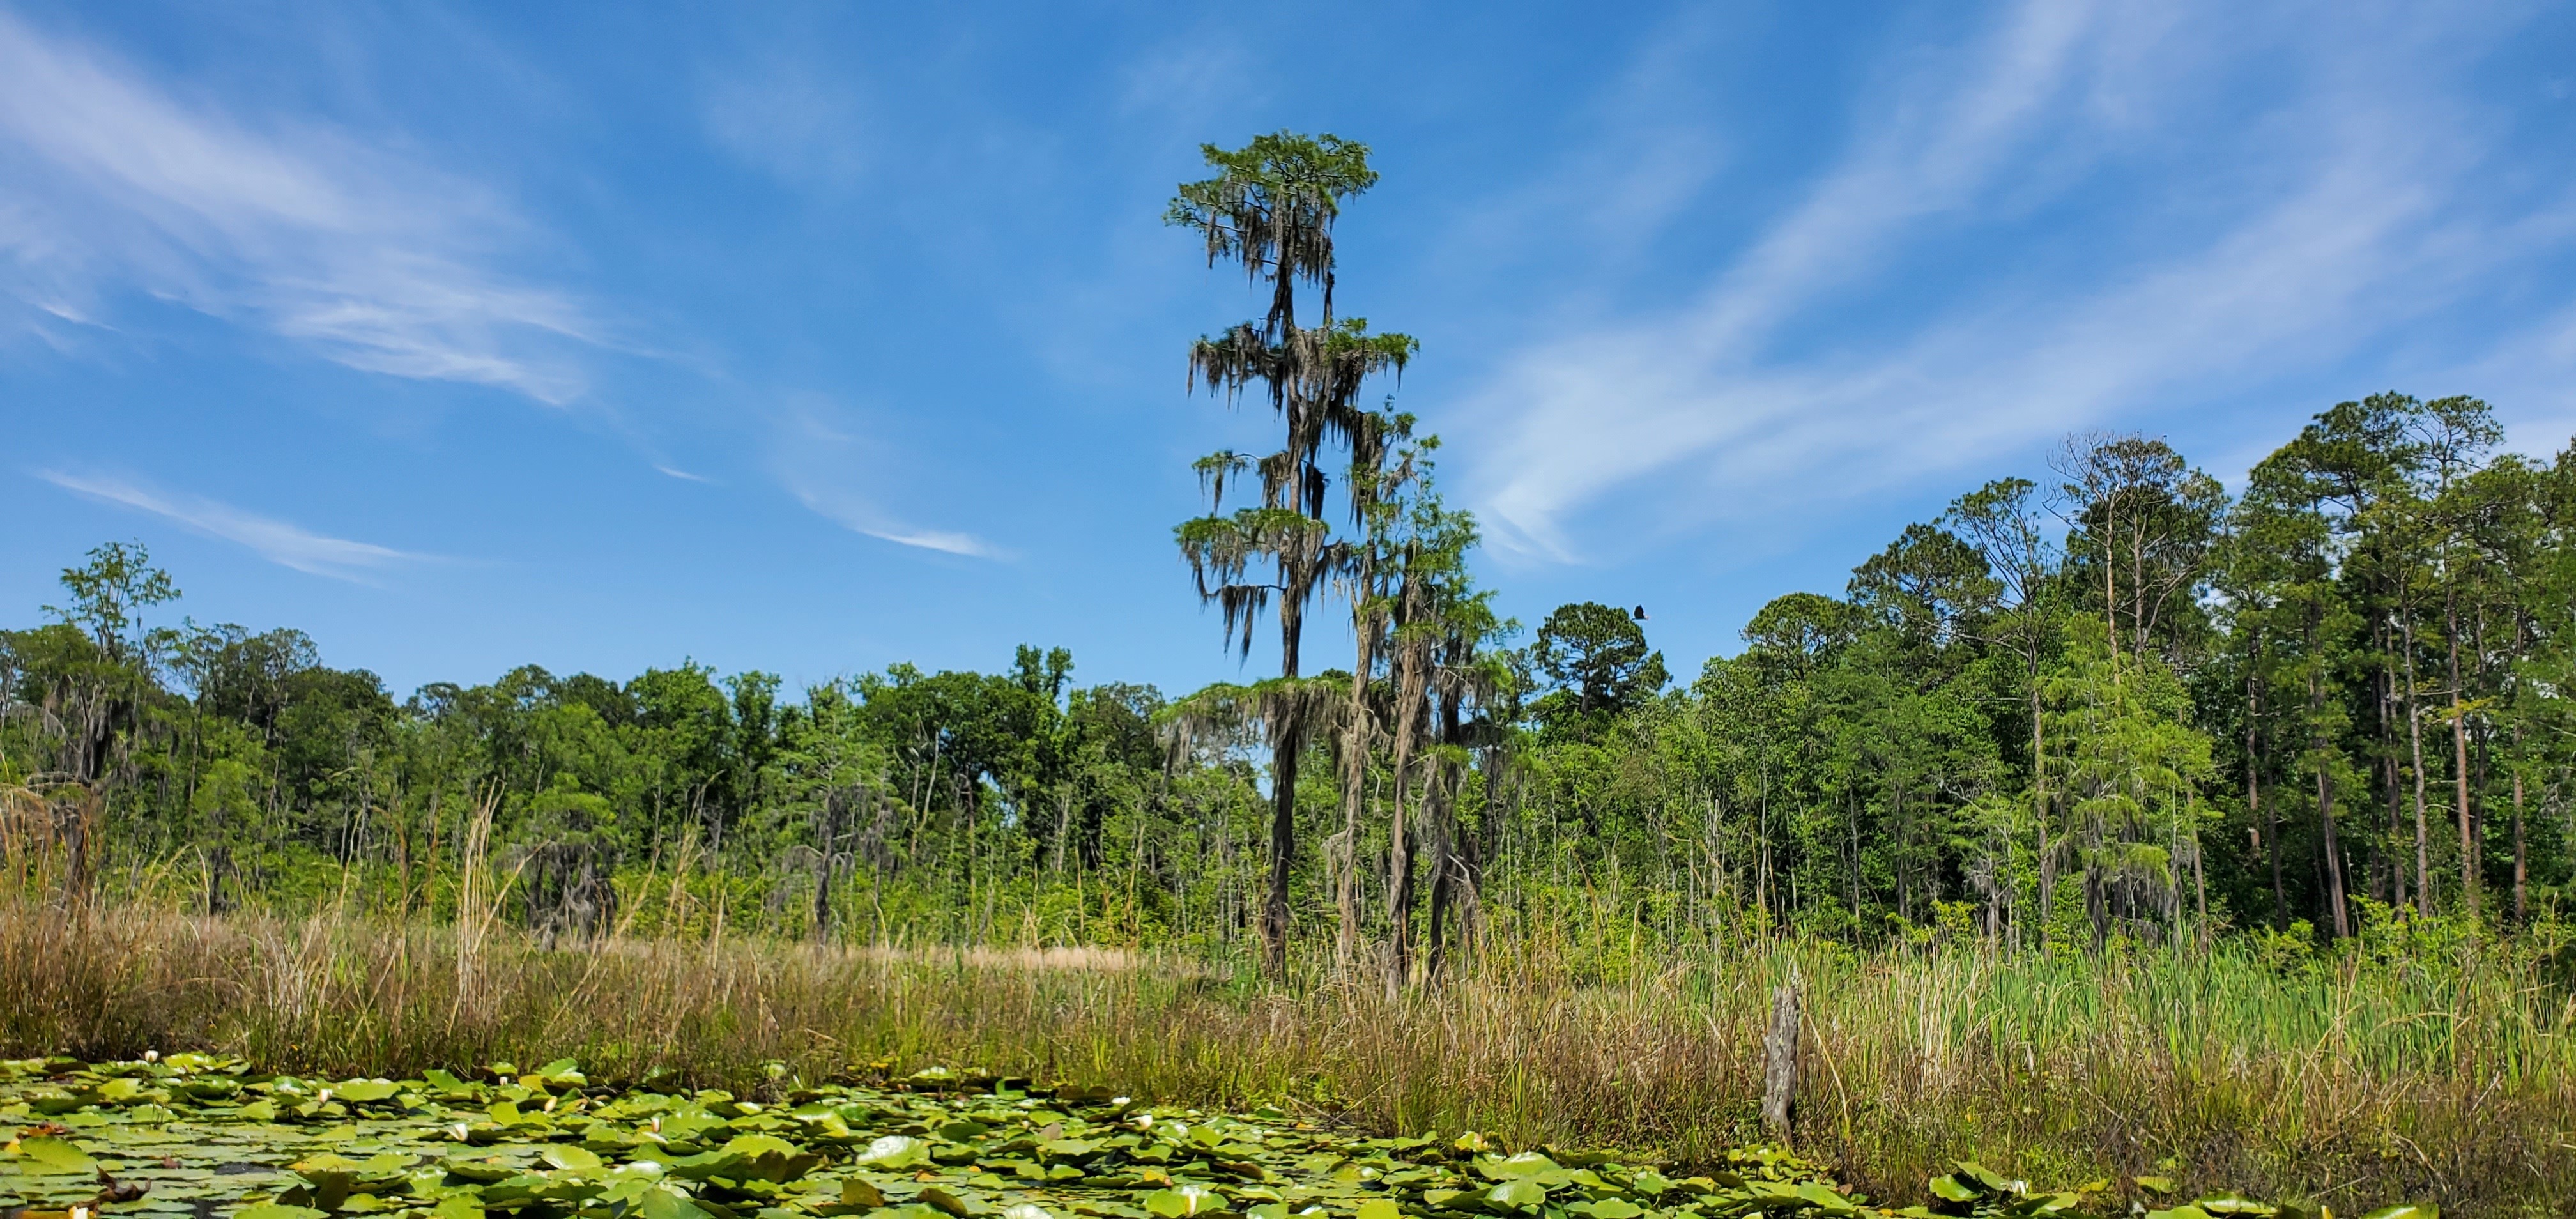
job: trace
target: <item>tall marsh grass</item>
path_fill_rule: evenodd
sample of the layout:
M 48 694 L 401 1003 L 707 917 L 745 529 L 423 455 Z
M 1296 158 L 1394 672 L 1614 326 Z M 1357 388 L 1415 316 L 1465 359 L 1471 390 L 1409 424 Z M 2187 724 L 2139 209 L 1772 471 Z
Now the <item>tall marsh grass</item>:
M 673 1072 L 686 1081 L 756 1090 L 776 1063 L 809 1075 L 942 1062 L 1109 1086 L 1208 1107 L 1283 1102 L 1373 1130 L 1481 1129 L 1510 1141 L 1657 1148 L 1685 1162 L 1760 1137 L 1755 1108 L 1770 988 L 1794 976 L 1808 997 L 1797 1142 L 1882 1197 L 1918 1198 L 1924 1180 L 1960 1157 L 2052 1184 L 2156 1174 L 2203 1186 L 2332 1202 L 2430 1196 L 2455 1213 L 2565 1213 L 2576 1206 L 2576 1013 L 2560 945 L 2536 934 L 2505 946 L 2391 937 L 2322 959 L 2246 943 L 2200 953 L 2002 954 L 1972 941 L 1865 953 L 1823 942 L 1771 941 L 1680 951 L 1605 975 L 1559 943 L 1498 944 L 1433 991 L 1389 1001 L 1374 978 L 1344 984 L 1319 971 L 1278 987 L 1223 964 L 1107 951 L 906 951 L 751 940 L 613 938 L 550 950 L 520 931 L 469 917 L 466 929 L 345 916 L 208 918 L 158 908 L 0 899 L 0 1052 L 108 1058 L 185 1047 L 237 1052 L 274 1069 L 339 1076 L 574 1055 L 598 1078 Z

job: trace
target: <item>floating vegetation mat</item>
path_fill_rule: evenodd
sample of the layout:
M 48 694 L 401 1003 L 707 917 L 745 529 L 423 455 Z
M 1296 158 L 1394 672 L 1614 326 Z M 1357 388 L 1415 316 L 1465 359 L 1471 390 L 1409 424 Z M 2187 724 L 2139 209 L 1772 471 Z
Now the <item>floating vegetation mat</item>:
M 1507 1154 L 1478 1135 L 1363 1138 L 1266 1109 L 1239 1115 L 1145 1106 L 1122 1096 L 934 1069 L 874 1086 L 779 1081 L 774 1104 L 715 1091 L 596 1087 L 569 1060 L 526 1071 L 500 1063 L 473 1080 L 434 1070 L 419 1079 L 323 1081 L 254 1073 L 240 1061 L 186 1053 L 161 1060 L 95 1065 L 65 1059 L 0 1061 L 0 1211 L 10 1219 L 109 1219 L 122 1215 L 199 1219 L 309 1219 L 368 1214 L 393 1219 L 1157 1219 L 1733 1219 L 1744 1216 L 1934 1215 L 2020 1216 L 2103 1212 L 2099 1190 L 2044 1194 L 1969 1164 L 1931 1184 L 1939 1209 L 1881 1210 L 1786 1151 L 1748 1149 L 1701 1173 L 1553 1149 Z M 2149 1212 L 2170 1219 L 2321 1214 L 2225 1197 Z M 2429 1206 L 2377 1211 L 2375 1219 L 2430 1219 Z

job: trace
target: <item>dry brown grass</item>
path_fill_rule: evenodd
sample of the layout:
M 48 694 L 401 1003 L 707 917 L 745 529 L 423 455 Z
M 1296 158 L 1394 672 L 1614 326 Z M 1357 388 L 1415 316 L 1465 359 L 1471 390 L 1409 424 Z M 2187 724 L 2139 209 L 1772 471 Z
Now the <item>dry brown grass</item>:
M 2576 1202 L 2576 1053 L 2560 994 L 2529 961 L 2466 959 L 2445 971 L 2361 964 L 2282 975 L 2234 955 L 2106 961 L 1996 956 L 1972 949 L 1858 955 L 1826 945 L 1770 945 L 1692 954 L 1606 982 L 1586 979 L 1544 944 L 1488 954 L 1481 967 L 1433 993 L 1388 1002 L 1374 983 L 1259 986 L 1224 968 L 1129 953 L 898 952 L 791 944 L 624 939 L 548 953 L 514 931 L 478 925 L 462 946 L 453 929 L 341 919 L 198 918 L 159 911 L 0 903 L 0 1049 L 102 1058 L 192 1046 L 240 1053 L 273 1068 L 335 1077 L 575 1055 L 599 1078 L 636 1077 L 658 1068 L 709 1084 L 760 1087 L 771 1061 L 814 1075 L 886 1058 L 903 1067 L 938 1062 L 1101 1084 L 1190 1104 L 1300 1104 L 1373 1129 L 1486 1129 L 1514 1142 L 1658 1147 L 1686 1160 L 1750 1138 L 1769 988 L 1795 969 L 1809 994 L 1800 1142 L 1882 1196 L 1908 1196 L 1957 1156 L 2060 1184 L 2159 1171 L 2202 1185 L 2335 1201 L 2433 1196 L 2457 1213 L 2562 1213 Z

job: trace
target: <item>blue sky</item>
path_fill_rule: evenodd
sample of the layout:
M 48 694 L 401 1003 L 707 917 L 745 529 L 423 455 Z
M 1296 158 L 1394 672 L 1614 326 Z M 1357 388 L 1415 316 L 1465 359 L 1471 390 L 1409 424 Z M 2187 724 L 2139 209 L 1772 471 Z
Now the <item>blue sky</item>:
M 1779 592 L 1839 589 L 1851 565 L 1964 489 L 2041 463 L 2069 430 L 2145 429 L 2229 480 L 2323 405 L 2382 389 L 2488 397 L 2522 449 L 2554 453 L 2576 427 L 2576 8 L 2539 4 L 1317 5 L 1295 15 L 1187 6 L 0 4 L 0 549 L 0 621 L 32 623 L 59 569 L 102 539 L 141 538 L 180 581 L 196 619 L 306 628 L 333 664 L 374 668 L 398 691 L 534 664 L 620 676 L 687 658 L 809 681 L 893 663 L 996 669 L 1019 641 L 1073 648 L 1080 680 L 1151 680 L 1176 691 L 1240 672 L 1189 592 L 1168 529 L 1197 508 L 1193 456 L 1263 443 L 1269 419 L 1183 392 L 1186 343 L 1253 310 L 1245 289 L 1158 217 L 1200 144 L 1290 127 L 1369 141 L 1385 180 L 1344 218 L 1340 304 L 1424 343 L 1398 398 L 1444 437 L 1442 484 L 1488 526 L 1481 573 L 1525 622 L 1573 598 L 1648 605 L 1652 637 L 1686 674 Z

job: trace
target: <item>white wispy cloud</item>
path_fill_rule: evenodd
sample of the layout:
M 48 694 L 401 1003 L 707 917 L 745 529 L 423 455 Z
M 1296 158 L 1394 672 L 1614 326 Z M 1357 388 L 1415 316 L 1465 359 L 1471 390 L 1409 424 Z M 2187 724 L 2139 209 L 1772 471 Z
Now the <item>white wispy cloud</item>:
M 896 484 L 889 474 L 899 467 L 875 438 L 848 417 L 849 411 L 813 395 L 797 395 L 772 417 L 771 471 L 778 484 L 806 508 L 852 532 L 904 546 L 975 558 L 998 560 L 1012 558 L 1011 552 L 973 534 L 915 524 L 882 506 Z
M 272 562 L 310 574 L 367 584 L 366 574 L 431 557 L 369 543 L 320 534 L 300 526 L 206 498 L 158 490 L 128 479 L 39 469 L 35 476 L 76 494 L 161 517 L 193 531 L 242 545 Z
M 53 34 L 0 9 L 0 293 L 22 303 L 21 324 L 59 342 L 59 325 L 88 325 L 115 312 L 106 302 L 122 292 L 139 292 L 272 331 L 347 366 L 394 376 L 495 386 L 553 405 L 571 402 L 587 388 L 577 349 L 603 341 L 599 326 L 568 294 L 498 273 L 486 245 L 519 226 L 482 188 L 332 129 L 287 123 L 254 126 L 202 98 L 187 98 L 95 46 Z
M 2478 11 L 2416 16 L 2370 10 L 2340 24 L 2293 14 L 2269 24 L 2221 21 L 2221 8 L 2030 2 L 2014 7 L 1968 50 L 1909 57 L 1925 66 L 1861 105 L 1848 150 L 1675 314 L 1598 323 L 1512 358 L 1470 404 L 1473 416 L 1506 421 L 1498 438 L 1471 449 L 1470 481 L 1499 545 L 1522 556 L 1567 561 L 1587 548 L 1586 511 L 1634 498 L 1673 524 L 1800 513 L 2098 421 L 2143 422 L 2222 383 L 2335 360 L 2467 295 L 2517 261 L 2576 243 L 2576 217 L 2562 195 L 2515 203 L 2483 200 L 2477 184 L 2494 137 L 2447 77 L 2511 21 Z M 2126 191 L 2150 189 L 2097 209 L 2082 250 L 2034 236 L 2022 257 L 2017 219 L 2076 193 Z M 2204 104 L 2211 78 L 2233 70 L 2280 87 L 2264 115 L 2217 114 Z M 1855 305 L 1887 316 L 1881 292 L 1906 301 L 1904 316 L 1816 338 L 1817 318 Z M 1921 269 L 1970 238 L 1991 256 L 1970 271 Z
M 807 508 L 853 532 L 901 545 L 975 558 L 996 559 L 1008 557 L 1007 553 L 969 533 L 912 527 L 888 517 L 865 496 L 852 489 L 826 482 L 807 482 L 791 474 L 784 481 L 791 493 Z

